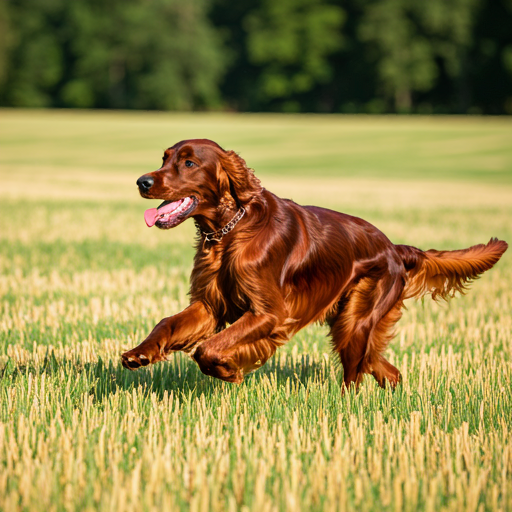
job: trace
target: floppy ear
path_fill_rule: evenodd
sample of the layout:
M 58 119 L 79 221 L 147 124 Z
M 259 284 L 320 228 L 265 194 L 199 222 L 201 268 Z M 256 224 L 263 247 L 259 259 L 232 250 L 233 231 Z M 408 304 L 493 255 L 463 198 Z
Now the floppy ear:
M 222 168 L 227 176 L 229 182 L 225 183 L 225 176 L 219 176 L 221 187 L 227 189 L 227 185 L 231 194 L 237 202 L 241 205 L 248 203 L 254 196 L 259 194 L 263 190 L 259 180 L 254 174 L 253 170 L 248 168 L 245 161 L 237 154 L 233 151 L 227 151 L 222 154 L 219 159 Z

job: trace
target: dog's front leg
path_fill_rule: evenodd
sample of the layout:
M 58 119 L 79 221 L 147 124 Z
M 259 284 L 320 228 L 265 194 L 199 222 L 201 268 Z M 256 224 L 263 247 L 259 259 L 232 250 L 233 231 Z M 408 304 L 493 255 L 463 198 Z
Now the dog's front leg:
M 134 369 L 164 360 L 169 353 L 189 348 L 199 341 L 213 334 L 216 327 L 215 319 L 208 311 L 202 302 L 194 302 L 183 311 L 173 316 L 165 318 L 158 323 L 148 337 L 138 346 L 122 355 L 122 365 L 129 369 Z

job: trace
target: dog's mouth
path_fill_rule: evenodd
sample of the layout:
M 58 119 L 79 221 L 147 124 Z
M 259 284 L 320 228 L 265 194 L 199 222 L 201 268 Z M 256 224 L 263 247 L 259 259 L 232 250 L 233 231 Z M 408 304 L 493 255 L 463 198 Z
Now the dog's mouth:
M 148 227 L 152 227 L 154 225 L 161 229 L 168 229 L 174 227 L 184 221 L 195 209 L 198 204 L 198 200 L 194 196 L 190 196 L 174 201 L 165 201 L 156 208 L 146 210 L 144 216 L 145 221 Z

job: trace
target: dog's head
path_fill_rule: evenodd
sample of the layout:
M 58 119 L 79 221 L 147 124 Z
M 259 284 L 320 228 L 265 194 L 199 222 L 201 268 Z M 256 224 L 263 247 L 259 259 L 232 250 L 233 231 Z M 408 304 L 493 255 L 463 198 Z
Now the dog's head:
M 162 229 L 169 229 L 181 223 L 189 217 L 201 216 L 208 219 L 217 219 L 227 210 L 236 210 L 247 203 L 262 190 L 259 181 L 246 165 L 244 160 L 233 151 L 225 151 L 215 142 L 205 139 L 194 139 L 179 142 L 165 151 L 161 168 L 156 171 L 141 176 L 137 181 L 140 193 L 144 198 L 159 199 L 165 201 L 156 209 L 147 210 L 145 217 L 148 226 L 155 225 Z

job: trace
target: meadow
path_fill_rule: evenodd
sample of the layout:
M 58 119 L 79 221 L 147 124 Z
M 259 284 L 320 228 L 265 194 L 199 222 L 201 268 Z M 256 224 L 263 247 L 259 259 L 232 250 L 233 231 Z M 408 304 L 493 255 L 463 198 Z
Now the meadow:
M 195 231 L 191 220 L 168 232 L 146 228 L 142 212 L 159 202 L 140 199 L 134 182 L 141 175 L 160 166 L 162 150 L 181 139 L 207 137 L 241 153 L 268 189 L 303 204 L 317 204 L 362 217 L 377 225 L 393 242 L 438 249 L 464 248 L 496 237 L 512 242 L 512 119 L 478 118 L 199 114 L 0 110 L 0 511 L 260 511 L 512 511 L 512 250 L 465 295 L 444 303 L 410 300 L 386 356 L 403 374 L 403 384 L 394 391 L 380 389 L 370 376 L 357 392 L 340 393 L 341 370 L 331 353 L 325 326 L 312 326 L 302 331 L 239 387 L 206 377 L 188 357 L 178 354 L 170 361 L 130 373 L 121 366 L 119 354 L 141 342 L 157 321 L 186 307 Z

